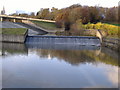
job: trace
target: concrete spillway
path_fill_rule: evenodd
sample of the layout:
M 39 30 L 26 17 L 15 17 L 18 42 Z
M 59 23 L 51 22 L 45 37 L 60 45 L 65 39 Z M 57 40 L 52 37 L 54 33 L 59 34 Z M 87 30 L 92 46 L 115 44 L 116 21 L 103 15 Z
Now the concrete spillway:
M 28 36 L 26 39 L 26 44 L 29 45 L 34 45 L 39 46 L 40 45 L 44 46 L 48 45 L 46 46 L 60 45 L 60 46 L 63 45 L 70 45 L 73 46 L 71 45 L 84 46 L 100 46 L 101 44 L 100 43 L 100 39 L 97 37 L 86 37 L 80 36 L 82 37 L 78 36 Z

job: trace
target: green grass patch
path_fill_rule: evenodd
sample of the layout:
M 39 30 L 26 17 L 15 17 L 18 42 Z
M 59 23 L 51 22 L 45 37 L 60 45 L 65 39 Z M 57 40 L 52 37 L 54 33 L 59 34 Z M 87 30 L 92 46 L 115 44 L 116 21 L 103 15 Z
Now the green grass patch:
M 31 21 L 38 26 L 48 30 L 60 30 L 62 28 L 57 28 L 57 27 L 54 22 L 50 22 L 40 21 Z
M 15 35 L 23 35 L 27 32 L 27 28 L 2 28 L 2 34 Z
M 104 23 L 106 24 L 115 25 L 116 26 L 120 26 L 120 24 L 114 23 Z

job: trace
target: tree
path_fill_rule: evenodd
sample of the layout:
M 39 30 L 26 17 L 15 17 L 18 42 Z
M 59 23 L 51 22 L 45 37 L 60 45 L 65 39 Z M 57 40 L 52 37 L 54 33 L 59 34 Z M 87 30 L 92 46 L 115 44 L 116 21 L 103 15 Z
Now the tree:
M 19 16 L 23 17 L 27 17 L 30 16 L 26 13 L 21 13 L 23 14 L 19 14 Z
M 96 23 L 100 21 L 100 19 L 99 8 L 97 7 L 89 7 L 89 13 L 90 17 L 89 15 L 90 19 L 91 24 L 92 23 Z
M 45 8 L 44 10 L 43 8 L 38 12 L 37 13 L 37 18 L 44 19 L 49 19 L 49 15 L 50 13 L 49 8 Z
M 12 16 L 19 16 L 18 13 L 14 13 L 12 14 L 10 15 Z
M 29 17 L 34 18 L 35 18 L 35 13 L 33 12 L 31 12 L 29 16 Z
M 81 15 L 80 13 L 81 19 L 83 24 L 86 24 L 90 22 L 90 16 L 89 11 L 89 7 L 85 6 L 81 8 Z
M 118 8 L 114 7 L 112 8 L 110 8 L 106 9 L 106 11 L 105 18 L 106 16 L 105 20 L 109 22 L 116 22 L 118 19 Z
M 61 13 L 60 11 L 56 18 L 56 26 L 57 24 L 59 28 L 60 27 L 64 26 L 66 31 L 70 30 L 70 25 L 69 14 L 69 10 L 67 9 L 63 10 L 61 10 Z
M 55 20 L 58 12 L 58 8 L 56 8 L 52 7 L 50 14 L 50 18 L 51 20 Z
M 118 16 L 118 22 L 120 25 L 120 4 L 118 8 L 118 13 L 117 18 Z

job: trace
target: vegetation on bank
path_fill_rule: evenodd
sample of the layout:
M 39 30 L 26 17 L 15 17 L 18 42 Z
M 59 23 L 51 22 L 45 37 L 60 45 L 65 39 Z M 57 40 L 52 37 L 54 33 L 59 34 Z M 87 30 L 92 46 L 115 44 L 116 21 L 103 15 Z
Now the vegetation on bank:
M 36 25 L 48 30 L 60 30 L 62 28 L 58 28 L 54 22 L 50 22 L 38 21 L 32 21 L 35 25 L 36 23 Z
M 99 29 L 103 31 L 105 31 L 103 32 L 107 35 L 105 36 L 109 36 L 118 37 L 120 35 L 119 31 L 120 33 L 120 27 L 115 25 L 104 23 L 98 22 L 100 23 L 92 24 L 88 24 L 84 25 L 84 28 L 87 29 Z
M 120 26 L 120 24 L 117 22 L 104 22 L 102 23 L 114 25 L 116 26 Z
M 27 32 L 27 28 L 2 28 L 2 34 L 11 35 L 23 35 Z
M 76 22 L 76 23 L 72 25 L 69 31 L 59 32 L 55 33 L 58 35 L 73 35 L 77 36 L 75 35 L 79 36 L 83 35 L 84 37 L 84 35 L 91 36 L 91 34 L 86 34 L 85 30 L 91 30 L 92 33 L 92 30 L 96 29 L 100 29 L 104 35 L 104 36 L 109 37 L 119 37 L 120 35 L 120 27 L 115 25 L 104 23 L 99 22 L 95 24 L 91 23 L 85 24 L 83 24 L 79 21 Z

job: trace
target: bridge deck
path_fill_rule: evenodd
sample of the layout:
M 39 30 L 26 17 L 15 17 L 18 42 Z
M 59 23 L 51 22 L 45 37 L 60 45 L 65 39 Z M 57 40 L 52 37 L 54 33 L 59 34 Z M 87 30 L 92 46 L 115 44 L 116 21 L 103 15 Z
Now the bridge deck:
M 50 22 L 54 22 L 56 21 L 42 19 L 29 18 L 17 16 L 4 15 L 0 15 L 0 18 L 8 18 L 13 19 L 24 20 L 28 20 L 41 21 Z

